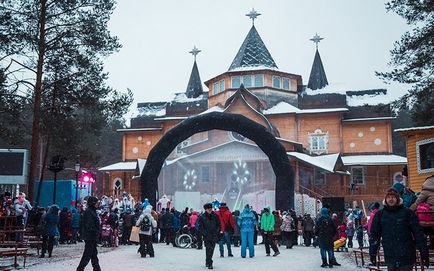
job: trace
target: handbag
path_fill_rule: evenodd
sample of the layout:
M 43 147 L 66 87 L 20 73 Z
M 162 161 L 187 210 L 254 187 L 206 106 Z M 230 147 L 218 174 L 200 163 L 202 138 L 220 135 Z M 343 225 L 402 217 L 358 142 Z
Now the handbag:
M 131 232 L 129 239 L 132 242 L 139 243 L 139 235 L 140 227 L 133 226 Z

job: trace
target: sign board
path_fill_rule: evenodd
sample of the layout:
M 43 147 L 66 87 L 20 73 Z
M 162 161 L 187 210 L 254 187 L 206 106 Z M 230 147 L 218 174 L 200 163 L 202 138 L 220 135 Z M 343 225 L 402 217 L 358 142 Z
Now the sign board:
M 26 184 L 27 180 L 28 172 L 28 150 L 22 149 L 0 149 L 0 184 Z

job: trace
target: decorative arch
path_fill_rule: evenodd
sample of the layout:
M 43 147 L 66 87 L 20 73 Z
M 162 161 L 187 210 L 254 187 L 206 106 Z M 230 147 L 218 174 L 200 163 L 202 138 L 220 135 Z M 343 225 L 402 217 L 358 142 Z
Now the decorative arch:
M 284 147 L 275 138 L 265 127 L 240 114 L 236 114 L 217 112 L 211 112 L 206 114 L 200 115 L 186 119 L 167 132 L 153 148 L 150 152 L 141 175 L 141 194 L 142 198 L 148 198 L 151 204 L 155 206 L 157 200 L 158 190 L 158 178 L 163 164 L 165 160 L 176 147 L 180 143 L 197 133 L 212 130 L 218 130 L 233 131 L 244 136 L 255 142 L 257 145 L 268 157 L 276 177 L 276 185 L 275 189 L 276 193 L 276 209 L 283 210 L 294 209 L 294 174 Z

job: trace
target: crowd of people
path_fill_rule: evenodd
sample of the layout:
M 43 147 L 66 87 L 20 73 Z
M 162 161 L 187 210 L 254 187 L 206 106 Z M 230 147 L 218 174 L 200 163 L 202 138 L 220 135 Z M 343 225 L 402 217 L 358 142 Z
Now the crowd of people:
M 14 216 L 16 226 L 33 228 L 35 234 L 41 237 L 43 245 L 40 257 L 52 257 L 55 244 L 73 244 L 85 240 L 85 249 L 78 270 L 83 270 L 90 260 L 95 270 L 100 270 L 97 257 L 97 246 L 111 246 L 139 244 L 138 252 L 141 257 L 155 257 L 154 243 L 162 243 L 178 247 L 177 238 L 182 234 L 188 234 L 192 240 L 191 247 L 198 249 L 205 247 L 206 267 L 213 270 L 213 260 L 214 248 L 218 245 L 220 257 L 234 257 L 232 247 L 241 247 L 241 258 L 251 257 L 255 257 L 255 247 L 258 243 L 258 236 L 262 236 L 266 256 L 278 256 L 282 247 L 292 249 L 294 245 L 319 246 L 322 262 L 321 267 L 341 266 L 336 260 L 335 253 L 355 246 L 353 240 L 356 239 L 359 248 L 366 246 L 365 232 L 369 237 L 371 261 L 376 262 L 375 254 L 382 239 L 387 264 L 391 266 L 388 270 L 408 270 L 402 267 L 415 263 L 414 247 L 418 247 L 426 265 L 428 265 L 426 244 L 415 213 L 410 210 L 416 210 L 421 203 L 434 201 L 434 177 L 427 179 L 423 187 L 422 195 L 409 200 L 408 191 L 397 185 L 388 191 L 383 202 L 384 208 L 380 209 L 381 204 L 376 202 L 371 205 L 369 218 L 359 207 L 345 210 L 340 217 L 325 205 L 314 218 L 309 215 L 297 216 L 294 210 L 280 211 L 265 207 L 259 213 L 248 204 L 241 210 L 232 210 L 223 202 L 206 203 L 203 210 L 196 210 L 187 207 L 180 211 L 171 206 L 170 201 L 165 195 L 159 200 L 155 210 L 146 199 L 142 202 L 135 202 L 133 197 L 125 192 L 120 199 L 104 196 L 99 199 L 94 197 L 87 197 L 83 204 L 78 203 L 77 208 L 60 207 L 53 205 L 48 208 L 32 207 L 24 193 L 19 193 L 14 199 L 7 192 L 0 196 L 0 216 Z M 391 252 L 401 247 L 400 244 L 391 245 L 384 245 L 386 240 L 393 244 L 397 239 L 406 241 L 408 257 L 397 257 Z M 15 239 L 19 242 L 23 237 L 23 233 L 17 233 Z M 396 228 L 398 224 L 402 225 L 399 231 L 383 229 Z

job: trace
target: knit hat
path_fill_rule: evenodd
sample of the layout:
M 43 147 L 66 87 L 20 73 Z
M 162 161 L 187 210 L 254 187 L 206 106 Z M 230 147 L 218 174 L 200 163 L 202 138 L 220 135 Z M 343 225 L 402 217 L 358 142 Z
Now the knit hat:
M 211 208 L 212 210 L 213 205 L 211 203 L 207 203 L 203 205 L 203 207 L 206 211 L 206 209 L 210 209 Z
M 398 191 L 395 188 L 391 188 L 387 190 L 385 197 L 385 199 L 390 195 L 395 197 L 397 201 L 398 204 L 400 201 L 400 196 Z
M 249 204 L 246 204 L 244 208 L 249 209 L 250 208 Z

